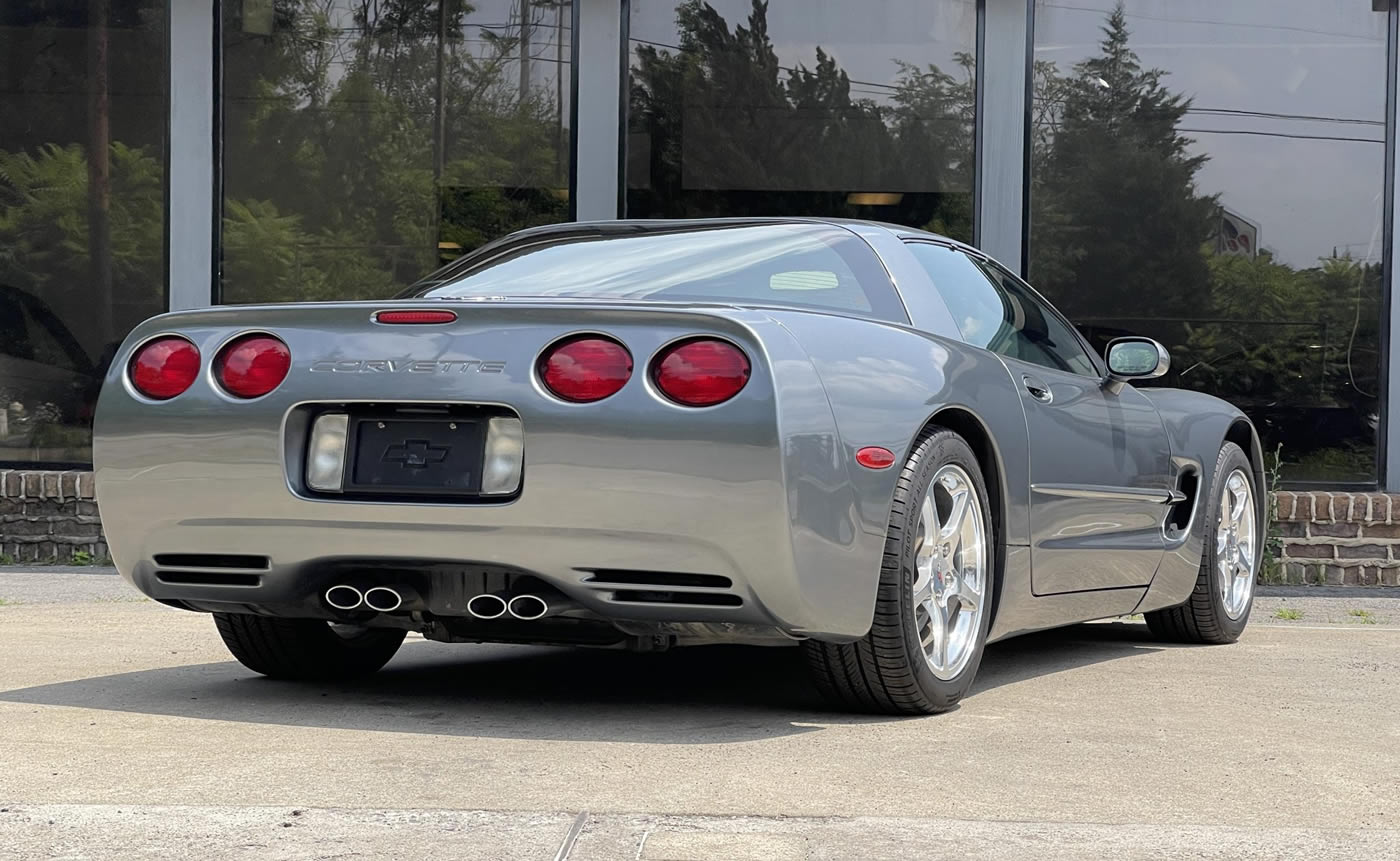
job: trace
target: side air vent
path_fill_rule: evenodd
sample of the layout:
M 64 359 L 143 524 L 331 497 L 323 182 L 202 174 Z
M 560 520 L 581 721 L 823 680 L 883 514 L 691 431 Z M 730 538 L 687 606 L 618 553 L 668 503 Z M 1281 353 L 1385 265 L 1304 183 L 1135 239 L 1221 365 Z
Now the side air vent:
M 707 574 L 617 569 L 577 569 L 589 575 L 582 580 L 582 584 L 601 593 L 604 599 L 612 602 L 634 604 L 651 604 L 708 607 L 737 607 L 743 605 L 743 598 L 729 591 L 734 583 L 729 577 Z
M 612 594 L 611 599 L 616 602 L 699 606 L 732 607 L 742 606 L 743 600 L 737 595 L 726 593 L 705 593 L 640 590 L 618 590 Z
M 162 570 L 157 572 L 157 579 L 163 583 L 173 585 L 220 586 L 257 587 L 261 582 L 261 576 L 253 574 L 191 571 L 178 571 Z
M 1199 488 L 1199 473 L 1195 467 L 1189 465 L 1180 473 L 1177 483 L 1177 491 L 1178 501 L 1171 504 L 1163 528 L 1165 537 L 1169 540 L 1182 539 L 1189 530 L 1196 507 Z
M 205 554 L 183 553 L 181 554 L 155 554 L 154 559 L 156 566 L 178 568 L 201 568 L 251 570 L 267 570 L 270 566 L 270 558 L 263 556 L 235 554 Z
M 730 578 L 718 575 L 611 569 L 584 569 L 590 571 L 591 576 L 587 577 L 584 582 L 589 584 L 632 585 L 652 587 L 703 588 L 726 589 L 733 587 Z

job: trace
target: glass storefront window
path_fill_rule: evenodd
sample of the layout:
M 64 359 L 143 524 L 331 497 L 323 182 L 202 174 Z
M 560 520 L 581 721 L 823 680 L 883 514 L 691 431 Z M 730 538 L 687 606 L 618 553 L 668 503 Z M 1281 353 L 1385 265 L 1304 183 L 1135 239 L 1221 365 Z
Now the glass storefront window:
M 801 215 L 873 218 L 932 230 L 963 240 L 972 240 L 974 82 L 977 5 L 969 0 L 883 0 L 867 3 L 816 3 L 805 0 L 687 0 L 681 3 L 635 2 L 630 5 L 630 63 L 626 214 L 630 217 Z
M 1161 384 L 1207 391 L 1239 404 L 1259 426 L 1268 453 L 1281 451 L 1284 481 L 1369 484 L 1377 479 L 1376 440 L 1380 406 L 1387 15 L 1368 0 L 1320 3 L 1309 0 L 1077 0 L 1072 4 L 1036 0 L 1029 278 L 1100 347 L 1114 336 L 1132 333 L 1157 338 L 1172 352 L 1173 369 Z
M 82 465 L 90 461 L 91 421 L 100 381 L 119 343 L 135 324 L 165 308 L 165 138 L 168 115 L 165 0 L 111 0 L 101 3 L 53 3 L 19 0 L 0 4 L 0 464 Z
M 353 0 L 227 0 L 223 25 L 223 198 L 220 301 L 234 303 L 387 297 L 435 267 L 514 229 L 569 219 L 569 123 L 571 11 L 570 0 L 404 0 L 390 4 Z

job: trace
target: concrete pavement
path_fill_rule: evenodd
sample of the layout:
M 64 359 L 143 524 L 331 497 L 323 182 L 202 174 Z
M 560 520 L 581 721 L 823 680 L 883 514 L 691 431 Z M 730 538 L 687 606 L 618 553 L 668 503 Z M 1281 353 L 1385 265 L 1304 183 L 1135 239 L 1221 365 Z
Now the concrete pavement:
M 0 844 L 24 857 L 278 858 L 424 855 L 469 858 L 769 858 L 1394 857 L 1400 844 L 1400 631 L 1388 597 L 1320 599 L 1372 603 L 1371 621 L 1307 597 L 1266 598 L 1241 643 L 1217 648 L 1174 647 L 1154 642 L 1139 622 L 1098 623 L 991 646 L 973 695 L 948 716 L 906 719 L 833 714 L 814 697 L 791 650 L 695 649 L 655 655 L 505 646 L 449 646 L 412 639 L 380 676 L 351 685 L 291 685 L 258 678 L 227 658 L 208 618 L 137 600 L 116 577 L 0 573 Z M 1266 624 L 1285 603 L 1303 617 Z

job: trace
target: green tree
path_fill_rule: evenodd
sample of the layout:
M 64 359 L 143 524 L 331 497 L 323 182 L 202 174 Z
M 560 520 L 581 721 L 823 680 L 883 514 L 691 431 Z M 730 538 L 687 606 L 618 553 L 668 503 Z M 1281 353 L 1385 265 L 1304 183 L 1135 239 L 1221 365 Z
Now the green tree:
M 507 71 L 518 58 L 522 33 L 540 25 L 540 15 L 557 15 L 562 7 L 552 0 L 531 3 L 531 25 L 510 31 L 473 26 L 474 7 L 459 0 L 361 0 L 346 14 L 325 0 L 277 0 L 271 34 L 239 34 L 226 53 L 227 110 L 225 232 L 223 277 L 226 299 L 240 301 L 373 297 L 391 294 L 440 263 L 439 243 L 451 243 L 466 251 L 502 233 L 537 222 L 567 218 L 567 199 L 554 193 L 567 187 L 557 90 L 527 84 L 523 89 Z M 244 245 L 247 236 L 289 245 Z M 277 260 L 280 277 L 270 278 L 269 260 Z M 454 219 L 480 217 L 485 221 L 466 223 Z M 242 259 L 260 252 L 265 260 Z
M 79 307 L 92 304 L 89 222 L 88 160 L 85 148 L 77 144 L 62 145 L 50 143 L 39 146 L 36 153 L 0 151 L 0 284 L 21 285 L 53 307 Z M 108 263 L 114 292 L 126 304 L 142 309 L 159 305 L 163 292 L 159 273 L 164 269 L 164 192 L 162 164 L 157 155 L 113 141 L 108 150 L 110 201 L 106 214 L 111 237 Z M 139 320 L 123 315 L 122 323 L 128 328 Z
M 1163 69 L 1144 69 L 1129 44 L 1130 36 L 1121 2 L 1107 19 L 1099 55 L 1077 64 L 1072 77 L 1056 81 L 1053 66 L 1037 65 L 1036 86 L 1041 100 L 1034 138 L 1037 180 L 1032 189 L 1036 236 L 1032 248 L 1031 273 L 1037 284 L 1071 317 L 1136 315 L 1147 301 L 1159 316 L 1176 316 L 1198 311 L 1209 298 L 1209 272 L 1201 248 L 1216 230 L 1218 207 L 1216 197 L 1198 193 L 1195 177 L 1207 157 L 1189 154 L 1192 141 L 1176 130 L 1192 101 L 1165 88 Z
M 686 0 L 677 7 L 678 51 L 644 43 L 636 49 L 631 78 L 629 214 L 668 217 L 747 215 L 877 216 L 970 240 L 974 59 L 960 54 L 953 71 L 901 62 L 892 95 L 884 102 L 853 96 L 851 78 L 821 46 L 815 47 L 812 65 L 781 66 L 768 30 L 766 1 L 753 0 L 745 23 L 732 26 L 707 2 Z M 877 209 L 849 202 L 849 192 L 889 192 L 902 194 L 901 203 Z

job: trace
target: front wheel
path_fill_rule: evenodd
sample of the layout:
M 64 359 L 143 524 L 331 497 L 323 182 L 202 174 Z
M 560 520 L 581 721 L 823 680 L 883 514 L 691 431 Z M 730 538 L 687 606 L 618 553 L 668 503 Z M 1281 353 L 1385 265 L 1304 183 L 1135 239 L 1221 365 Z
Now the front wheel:
M 311 681 L 339 680 L 370 674 L 380 669 L 393 657 L 407 635 L 405 630 L 335 626 L 320 620 L 274 618 L 248 614 L 214 613 L 217 628 L 225 644 L 234 657 L 247 668 L 272 678 Z
M 1251 608 L 1263 543 L 1264 525 L 1259 516 L 1254 475 L 1249 459 L 1237 444 L 1226 442 L 1218 455 L 1205 516 L 1213 528 L 1206 535 L 1197 582 L 1189 599 L 1181 605 L 1148 613 L 1144 616 L 1151 631 L 1161 638 L 1178 642 L 1224 644 L 1236 641 L 1245 628 Z
M 988 632 L 993 584 L 994 544 L 987 490 L 975 454 L 963 439 L 951 430 L 935 427 L 920 434 L 898 480 L 892 506 L 872 628 L 863 639 L 846 645 L 804 641 L 808 665 L 818 686 L 828 698 L 854 709 L 898 714 L 922 714 L 948 711 L 967 693 L 977 672 Z

